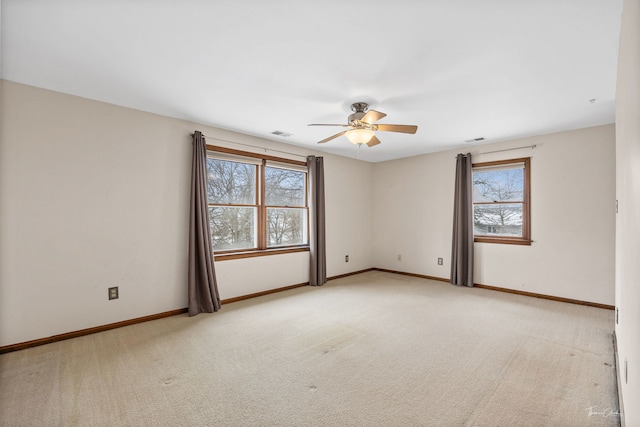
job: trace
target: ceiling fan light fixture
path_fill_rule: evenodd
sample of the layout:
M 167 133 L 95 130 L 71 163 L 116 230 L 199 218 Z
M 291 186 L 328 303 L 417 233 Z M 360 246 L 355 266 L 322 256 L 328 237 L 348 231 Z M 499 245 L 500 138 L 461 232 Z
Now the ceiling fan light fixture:
M 375 134 L 374 131 L 367 129 L 354 129 L 346 132 L 345 135 L 349 141 L 353 144 L 365 144 L 369 142 Z
M 376 124 L 377 121 L 385 117 L 387 114 L 377 111 L 368 109 L 368 105 L 363 102 L 353 103 L 351 109 L 355 112 L 348 117 L 347 124 L 310 124 L 307 126 L 335 126 L 349 128 L 317 142 L 323 144 L 341 136 L 345 135 L 352 144 L 359 146 L 365 144 L 371 147 L 378 145 L 381 141 L 376 137 L 375 131 L 397 132 L 411 134 L 415 134 L 419 126 L 413 125 L 387 124 Z

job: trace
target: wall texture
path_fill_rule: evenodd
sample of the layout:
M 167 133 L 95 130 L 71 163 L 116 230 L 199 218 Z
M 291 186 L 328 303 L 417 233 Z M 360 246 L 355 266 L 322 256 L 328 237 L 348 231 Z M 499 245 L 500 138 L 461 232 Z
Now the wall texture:
M 470 147 L 474 162 L 481 162 L 531 156 L 532 236 L 534 243 L 530 246 L 505 245 L 484 243 L 475 243 L 475 282 L 504 288 L 612 305 L 614 301 L 615 165 L 615 146 L 614 125 L 608 125 L 493 144 Z M 374 218 L 375 266 L 443 278 L 449 278 L 450 269 L 455 157 L 459 150 L 438 153 L 376 164 L 374 170 Z M 491 154 L 480 153 L 532 145 L 537 147 Z M 445 258 L 442 266 L 437 265 L 437 257 Z
M 640 0 L 624 0 L 619 56 L 616 104 L 617 197 L 619 204 L 619 211 L 616 224 L 616 305 L 619 312 L 619 320 L 615 330 L 617 339 L 619 381 L 627 426 L 640 426 L 640 342 L 640 169 Z
M 336 156 L 310 152 L 288 145 L 10 82 L 2 80 L 0 169 L 0 346 L 13 344 L 186 307 L 187 236 L 191 158 L 191 133 L 196 129 L 215 138 L 295 152 L 303 155 L 318 154 L 325 156 L 327 205 L 328 276 L 371 268 L 372 202 L 372 164 Z M 284 255 L 216 263 L 222 299 L 296 284 L 308 281 L 308 253 Z M 120 299 L 108 302 L 107 287 L 120 286 Z M 345 254 L 350 254 L 350 263 L 343 262 Z

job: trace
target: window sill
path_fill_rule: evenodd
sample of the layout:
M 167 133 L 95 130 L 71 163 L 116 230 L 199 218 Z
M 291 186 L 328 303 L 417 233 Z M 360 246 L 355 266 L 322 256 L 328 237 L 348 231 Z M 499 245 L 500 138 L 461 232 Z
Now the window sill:
M 504 244 L 521 245 L 525 245 L 530 246 L 533 241 L 529 239 L 509 238 L 488 237 L 484 236 L 479 236 L 474 238 L 474 242 L 481 243 L 493 243 Z
M 237 259 L 257 257 L 286 254 L 301 252 L 307 252 L 311 249 L 307 246 L 302 247 L 298 247 L 282 248 L 241 252 L 214 254 L 214 261 L 225 261 Z

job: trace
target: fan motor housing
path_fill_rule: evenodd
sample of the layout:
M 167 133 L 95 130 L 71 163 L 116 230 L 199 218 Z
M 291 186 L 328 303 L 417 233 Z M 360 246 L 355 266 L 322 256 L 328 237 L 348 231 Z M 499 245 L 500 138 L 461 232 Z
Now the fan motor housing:
M 352 124 L 357 121 L 359 122 L 365 114 L 364 112 L 357 112 L 350 115 L 349 114 L 348 120 L 349 124 Z
M 349 116 L 348 119 L 349 124 L 357 126 L 361 124 L 359 122 L 366 113 L 366 110 L 368 110 L 368 104 L 363 102 L 356 102 L 351 105 L 351 110 L 355 112 Z

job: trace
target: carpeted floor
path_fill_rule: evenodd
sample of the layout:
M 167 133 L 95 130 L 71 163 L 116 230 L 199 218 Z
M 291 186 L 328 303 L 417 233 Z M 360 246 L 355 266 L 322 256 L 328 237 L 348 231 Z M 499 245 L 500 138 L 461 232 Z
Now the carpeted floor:
M 193 317 L 177 316 L 16 352 L 0 355 L 0 426 L 509 426 L 619 426 L 612 341 L 613 311 L 478 289 L 459 288 L 439 282 L 374 271 L 332 281 L 320 288 L 305 287 L 226 305 L 218 313 Z

